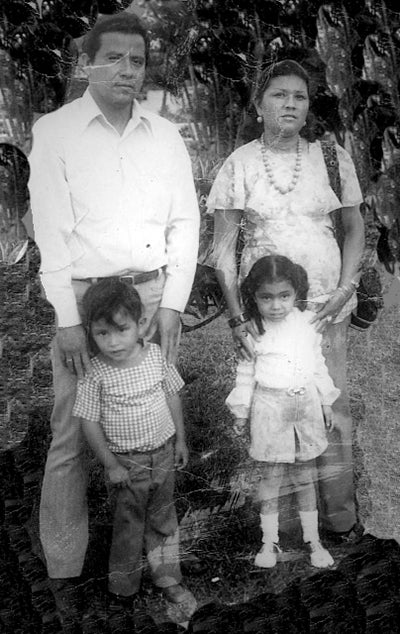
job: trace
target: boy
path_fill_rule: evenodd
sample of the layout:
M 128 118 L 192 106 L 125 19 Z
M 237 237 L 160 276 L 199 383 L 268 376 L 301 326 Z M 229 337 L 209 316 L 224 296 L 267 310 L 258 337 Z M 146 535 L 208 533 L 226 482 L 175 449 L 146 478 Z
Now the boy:
M 89 347 L 94 354 L 91 373 L 79 382 L 73 415 L 81 418 L 83 430 L 90 445 L 103 465 L 115 498 L 114 522 L 109 564 L 109 591 L 118 597 L 132 597 L 140 589 L 142 552 L 145 547 L 154 585 L 162 589 L 165 598 L 191 614 L 195 608 L 195 598 L 181 583 L 177 516 L 173 499 L 175 475 L 173 470 L 185 468 L 188 460 L 179 390 L 183 387 L 183 381 L 174 366 L 165 361 L 157 344 L 142 342 L 145 327 L 139 295 L 133 286 L 116 278 L 106 278 L 89 287 L 82 300 L 82 304 Z

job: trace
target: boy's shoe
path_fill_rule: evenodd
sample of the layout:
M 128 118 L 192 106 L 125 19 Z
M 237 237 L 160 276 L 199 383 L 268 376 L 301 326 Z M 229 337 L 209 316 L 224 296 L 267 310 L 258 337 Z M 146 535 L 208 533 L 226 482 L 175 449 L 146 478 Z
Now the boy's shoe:
M 348 531 L 342 532 L 338 532 L 327 530 L 324 531 L 324 538 L 330 542 L 336 545 L 345 544 L 355 544 L 359 542 L 363 536 L 365 532 L 365 528 L 360 522 L 356 522 Z
M 306 544 L 309 548 L 311 565 L 317 568 L 327 568 L 333 565 L 334 561 L 328 550 L 325 549 L 319 541 L 315 541 L 311 542 L 307 542 Z
M 161 589 L 167 604 L 167 616 L 175 623 L 187 623 L 197 608 L 197 601 L 191 592 L 181 584 L 178 584 Z
M 276 543 L 272 543 L 270 544 L 264 544 L 261 549 L 257 554 L 254 561 L 254 565 L 258 567 L 265 568 L 271 568 L 275 566 L 277 562 L 277 554 L 282 552 L 278 544 Z

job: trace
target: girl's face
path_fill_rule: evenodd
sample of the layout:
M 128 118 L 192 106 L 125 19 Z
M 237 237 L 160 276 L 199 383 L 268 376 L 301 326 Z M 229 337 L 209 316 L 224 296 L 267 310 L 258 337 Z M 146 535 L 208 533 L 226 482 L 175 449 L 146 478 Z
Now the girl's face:
M 270 283 L 265 282 L 259 286 L 255 294 L 255 298 L 257 306 L 262 318 L 267 321 L 276 322 L 282 321 L 293 310 L 296 299 L 296 294 L 294 289 L 289 281 L 278 281 Z
M 303 79 L 295 75 L 289 75 L 276 77 L 271 80 L 256 108 L 258 115 L 262 117 L 266 133 L 288 137 L 298 134 L 305 123 L 309 108 L 309 98 L 307 84 Z
M 134 362 L 141 349 L 139 341 L 144 331 L 144 320 L 140 319 L 138 324 L 125 310 L 119 310 L 113 316 L 114 324 L 110 324 L 103 318 L 92 322 L 91 327 L 91 334 L 101 354 L 116 367 L 128 367 Z

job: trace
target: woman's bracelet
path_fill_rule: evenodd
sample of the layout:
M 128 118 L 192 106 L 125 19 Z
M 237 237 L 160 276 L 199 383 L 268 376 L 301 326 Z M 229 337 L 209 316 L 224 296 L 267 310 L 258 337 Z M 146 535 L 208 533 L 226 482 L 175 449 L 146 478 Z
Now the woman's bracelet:
M 243 312 L 236 316 L 231 318 L 228 320 L 228 324 L 232 329 L 245 323 L 249 321 L 250 321 L 250 319 L 249 315 L 245 312 Z
M 336 292 L 340 292 L 346 295 L 347 294 L 351 294 L 355 292 L 359 286 L 359 283 L 352 279 L 347 285 L 341 284 L 341 285 L 337 287 Z

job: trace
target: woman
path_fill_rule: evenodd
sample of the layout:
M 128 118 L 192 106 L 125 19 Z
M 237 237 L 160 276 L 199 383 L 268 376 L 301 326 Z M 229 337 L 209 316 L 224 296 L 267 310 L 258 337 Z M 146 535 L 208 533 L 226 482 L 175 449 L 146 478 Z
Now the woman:
M 323 530 L 338 541 L 356 539 L 363 530 L 356 517 L 353 481 L 352 454 L 352 426 L 346 382 L 346 334 L 352 309 L 356 306 L 355 291 L 359 281 L 359 270 L 364 244 L 363 220 L 359 208 L 362 198 L 353 163 L 345 150 L 337 145 L 342 194 L 340 202 L 331 188 L 319 140 L 310 144 L 300 133 L 306 122 L 309 109 L 309 78 L 304 69 L 293 60 L 283 60 L 269 68 L 262 79 L 254 101 L 259 121 L 265 128 L 261 137 L 239 148 L 230 155 L 217 175 L 208 200 L 208 212 L 215 214 L 214 265 L 229 308 L 232 333 L 240 355 L 251 359 L 252 351 L 247 338 L 248 332 L 257 337 L 246 314 L 242 310 L 238 289 L 254 262 L 263 256 L 271 254 L 285 255 L 306 269 L 310 284 L 308 307 L 316 312 L 313 322 L 324 335 L 323 350 L 331 377 L 342 393 L 333 406 L 336 432 L 332 435 L 328 449 L 318 460 L 318 478 L 321 503 L 321 518 Z M 331 214 L 340 207 L 345 241 L 341 252 L 336 241 Z M 238 276 L 236 257 L 236 247 L 240 226 L 244 242 Z

